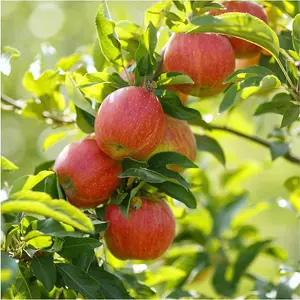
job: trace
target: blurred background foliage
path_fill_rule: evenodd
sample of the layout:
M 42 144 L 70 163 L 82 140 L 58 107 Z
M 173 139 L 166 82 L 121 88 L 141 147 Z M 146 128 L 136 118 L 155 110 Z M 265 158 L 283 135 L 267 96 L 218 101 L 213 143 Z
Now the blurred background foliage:
M 272 162 L 269 150 L 229 133 L 214 132 L 210 135 L 219 141 L 225 153 L 227 162 L 225 168 L 210 154 L 202 152 L 197 155 L 201 171 L 192 172 L 185 174 L 192 179 L 195 185 L 194 191 L 199 202 L 204 204 L 209 200 L 214 207 L 220 207 L 231 199 L 226 195 L 237 194 L 244 190 L 249 191 L 247 205 L 255 207 L 244 215 L 243 224 L 257 226 L 261 239 L 271 239 L 288 254 L 284 263 L 295 268 L 299 267 L 299 233 L 300 225 L 295 214 L 286 200 L 290 197 L 289 191 L 285 188 L 284 183 L 289 177 L 299 175 L 299 166 L 280 158 Z M 2 5 L 2 46 L 9 45 L 20 50 L 21 54 L 20 58 L 12 63 L 12 70 L 9 77 L 2 75 L 2 92 L 13 99 L 26 99 L 31 96 L 23 87 L 22 82 L 24 74 L 31 64 L 47 47 L 52 53 L 46 63 L 53 66 L 59 58 L 70 55 L 82 46 L 91 47 L 96 40 L 94 18 L 99 2 L 34 2 L 4 1 Z M 2 154 L 20 167 L 18 171 L 2 173 L 2 197 L 5 197 L 5 186 L 12 183 L 15 179 L 23 175 L 33 173 L 35 166 L 44 161 L 54 159 L 61 150 L 71 140 L 65 139 L 45 151 L 41 150 L 45 137 L 51 132 L 52 128 L 40 120 L 20 117 L 8 111 L 2 111 L 1 123 L 2 127 Z M 255 96 L 249 98 L 226 114 L 219 115 L 217 111 L 223 95 L 200 100 L 189 98 L 190 106 L 200 110 L 206 121 L 229 126 L 249 135 L 253 134 L 265 138 L 280 124 L 280 116 L 271 114 L 253 117 L 256 105 L 265 101 L 264 96 Z M 143 25 L 143 12 L 155 3 L 150 1 L 109 1 L 109 8 L 114 21 L 128 19 L 137 24 Z M 276 260 L 262 254 L 249 269 L 266 279 L 271 280 L 278 277 L 278 266 L 284 261 Z M 159 264 L 151 270 L 159 270 L 160 275 L 143 278 L 147 284 L 152 285 L 169 281 L 172 285 L 172 278 L 182 278 L 179 269 L 173 270 L 170 265 L 162 268 Z M 210 222 L 205 210 L 199 209 L 179 219 L 183 226 L 187 226 L 192 219 L 209 231 Z M 209 295 L 216 295 L 210 283 L 212 273 L 208 269 L 206 278 L 191 281 L 187 288 Z M 290 152 L 300 157 L 299 123 L 294 123 L 290 131 L 293 136 Z M 250 283 L 249 279 L 243 279 L 239 292 L 240 295 L 249 289 Z M 118 261 L 108 255 L 108 261 L 115 266 L 124 266 L 124 262 Z M 165 259 L 172 261 L 172 255 L 176 256 L 176 245 Z M 143 269 L 143 265 L 137 265 L 136 273 Z M 202 189 L 197 188 L 198 182 L 202 182 Z M 207 188 L 211 196 L 208 200 Z M 181 245 L 177 251 L 183 252 Z M 285 259 L 285 253 L 280 256 Z M 261 59 L 267 59 L 264 55 Z

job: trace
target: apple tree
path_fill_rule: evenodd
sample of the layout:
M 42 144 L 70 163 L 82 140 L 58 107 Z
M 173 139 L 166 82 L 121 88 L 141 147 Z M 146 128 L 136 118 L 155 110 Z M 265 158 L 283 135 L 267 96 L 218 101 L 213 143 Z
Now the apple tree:
M 144 23 L 139 25 L 127 20 L 113 22 L 109 10 L 110 3 L 101 0 L 95 18 L 96 41 L 91 37 L 89 47 L 84 47 L 44 68 L 41 63 L 38 72 L 31 66 L 23 77 L 23 86 L 31 95 L 30 100 L 15 99 L 5 94 L 1 95 L 2 109 L 17 113 L 20 118 L 33 118 L 53 129 L 43 142 L 43 151 L 67 138 L 70 142 L 55 159 L 32 167 L 32 173 L 16 179 L 14 183 L 4 187 L 8 196 L 1 203 L 1 290 L 3 298 L 15 299 L 40 298 L 68 299 L 195 298 L 290 299 L 299 297 L 300 273 L 299 262 L 293 262 L 278 241 L 265 235 L 261 227 L 254 222 L 277 201 L 281 209 L 289 210 L 296 220 L 300 210 L 299 143 L 300 83 L 300 16 L 297 2 L 287 0 L 274 2 L 166 0 L 153 5 L 144 12 Z M 247 188 L 243 182 L 279 161 L 294 168 L 280 185 L 286 187 L 287 201 L 276 193 L 273 169 L 267 178 L 275 193 L 260 195 L 255 203 L 251 185 Z M 2 49 L 1 68 L 3 76 L 9 76 L 15 59 L 22 60 L 22 50 L 7 45 Z M 251 162 L 232 163 L 232 158 L 243 156 L 239 148 L 239 140 L 254 149 Z M 1 172 L 13 172 L 19 168 L 14 162 L 1 156 Z M 237 120 L 237 115 L 250 119 L 251 130 L 244 129 L 244 119 Z M 267 150 L 264 158 L 255 155 L 256 147 Z M 270 119 L 274 117 L 267 131 L 260 130 Z M 275 270 L 271 275 L 267 273 L 270 264 Z M 247 111 L 247 116 L 239 113 L 242 109 Z M 223 135 L 231 137 L 224 142 Z M 288 225 L 284 231 L 290 235 Z

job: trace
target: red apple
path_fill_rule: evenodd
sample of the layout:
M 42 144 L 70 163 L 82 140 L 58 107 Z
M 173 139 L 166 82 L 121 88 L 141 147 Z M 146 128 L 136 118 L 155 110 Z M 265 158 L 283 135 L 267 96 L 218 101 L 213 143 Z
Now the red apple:
M 195 161 L 196 157 L 197 149 L 196 144 L 195 137 L 188 124 L 186 121 L 175 119 L 169 116 L 165 115 L 165 124 L 166 124 L 164 137 L 162 141 L 151 155 L 152 156 L 157 153 L 164 152 L 168 151 L 177 152 L 185 156 L 191 160 L 191 161 Z M 170 168 L 176 171 L 182 170 L 176 166 L 173 166 Z
M 57 173 L 60 185 L 62 186 L 70 203 L 77 207 L 84 208 L 88 208 L 95 207 L 107 201 L 120 182 L 120 179 L 116 176 L 122 172 L 119 162 L 115 161 L 99 149 L 99 148 L 96 142 L 93 138 L 87 138 L 65 147 L 58 157 L 53 168 Z
M 218 15 L 230 12 L 238 12 L 247 13 L 252 15 L 260 19 L 266 23 L 268 23 L 268 18 L 266 12 L 262 6 L 257 3 L 253 2 L 245 1 L 231 1 L 222 3 L 226 9 L 218 10 L 214 10 L 208 14 L 214 15 Z M 238 38 L 232 37 L 231 42 L 237 57 L 248 57 L 257 55 L 261 51 L 260 47 L 256 45 Z
M 100 148 L 107 154 L 114 159 L 121 160 L 126 157 L 130 157 L 136 159 L 145 159 L 158 145 L 163 138 L 165 125 L 163 109 L 157 97 L 152 93 L 141 87 L 130 86 L 116 91 L 109 95 L 103 102 L 98 112 L 95 122 L 95 138 Z
M 222 35 L 202 33 L 194 33 L 190 34 L 176 34 L 171 37 L 165 49 L 163 64 L 163 72 L 179 72 L 188 75 L 194 82 L 194 84 L 179 84 L 174 86 L 182 93 L 198 97 L 215 95 L 223 91 L 227 85 L 221 83 L 234 71 L 235 65 L 234 51 L 228 38 Z
M 120 210 L 120 207 L 115 205 L 108 205 L 106 209 L 104 220 L 109 222 L 108 228 L 105 232 L 104 237 L 108 248 L 115 257 L 123 260 L 130 259 L 151 260 L 160 257 L 168 248 L 172 242 L 175 234 L 175 220 L 172 212 L 167 203 L 163 200 L 152 200 L 145 198 L 136 198 L 140 201 L 139 205 L 131 205 L 128 218 L 127 220 Z

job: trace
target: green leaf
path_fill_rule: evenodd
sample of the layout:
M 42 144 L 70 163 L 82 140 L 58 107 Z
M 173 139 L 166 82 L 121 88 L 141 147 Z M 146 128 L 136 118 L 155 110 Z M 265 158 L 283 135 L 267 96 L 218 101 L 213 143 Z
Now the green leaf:
M 53 288 L 56 281 L 56 268 L 51 257 L 49 256 L 43 256 L 39 257 L 34 257 L 32 261 L 31 267 L 33 272 L 35 275 L 42 283 L 48 292 L 50 292 Z
M 218 3 L 213 3 L 209 1 L 210 3 L 202 7 L 197 14 L 202 14 L 208 11 L 209 11 L 220 9 L 225 7 L 222 4 Z
M 188 207 L 191 208 L 195 208 L 197 207 L 197 203 L 195 198 L 191 191 L 187 189 L 183 186 L 173 182 L 167 181 L 168 182 L 158 183 L 151 184 L 164 192 L 168 195 L 177 200 L 183 203 Z
M 88 274 L 92 276 L 97 282 L 100 288 L 101 292 L 105 298 L 106 299 L 131 299 L 121 280 L 117 277 L 101 268 L 96 265 L 92 265 L 88 270 Z
M 5 75 L 9 76 L 11 72 L 11 59 L 17 59 L 20 55 L 20 51 L 15 48 L 9 46 L 5 46 L 1 54 L 1 65 L 0 63 L 1 68 L 1 72 Z
M 299 118 L 300 112 L 300 106 L 290 103 L 288 107 L 286 109 L 284 113 L 281 125 L 281 128 L 285 127 L 290 125 Z
M 85 214 L 75 207 L 67 202 L 63 200 L 54 200 L 47 194 L 39 192 L 24 191 L 11 195 L 10 197 L 16 200 L 8 200 L 1 202 L 2 213 L 20 213 L 20 212 L 36 214 L 45 216 L 53 218 L 58 221 L 65 223 L 85 232 L 93 233 L 94 228 L 89 218 Z
M 125 170 L 125 171 L 117 176 L 120 178 L 126 178 L 131 177 L 135 178 L 135 177 L 140 179 L 146 182 L 151 183 L 160 183 L 164 182 L 168 180 L 166 177 L 154 171 L 144 168 L 132 168 Z
M 76 106 L 75 105 L 76 113 L 76 123 L 77 125 L 80 129 L 82 131 L 85 133 L 93 133 L 94 131 L 94 127 L 95 117 L 92 115 L 83 110 Z
M 58 271 L 62 277 L 64 284 L 70 289 L 77 291 L 88 299 L 103 299 L 105 298 L 103 294 L 100 289 L 99 284 L 94 278 L 79 268 L 70 264 L 58 263 L 60 264 L 56 264 Z
M 283 93 L 279 93 L 281 94 L 277 94 L 270 102 L 262 103 L 256 110 L 254 114 L 256 116 L 267 113 L 274 113 L 283 115 L 290 103 L 291 98 L 290 95 Z
M 265 241 L 260 241 L 256 242 L 245 248 L 241 250 L 235 263 L 233 269 L 233 275 L 231 281 L 231 283 L 235 286 L 237 286 L 243 274 L 245 273 L 252 262 L 264 248 L 267 245 L 272 241 L 270 240 L 263 240 Z
M 123 159 L 122 164 L 122 170 L 124 171 L 131 168 L 146 168 L 148 167 L 148 163 L 144 161 L 140 161 L 132 159 L 132 158 L 127 157 Z
M 199 167 L 182 154 L 175 152 L 160 152 L 162 153 L 158 153 L 151 157 L 148 161 L 150 168 L 158 168 L 160 167 L 170 165 L 168 164 L 176 165 L 183 168 L 197 168 Z
M 152 63 L 152 64 L 156 65 L 154 64 L 156 63 L 152 58 L 154 58 L 154 54 L 157 42 L 157 31 L 151 21 L 150 21 L 144 34 L 144 39 L 145 47 L 151 58 Z
M 1 157 L 1 170 L 8 171 L 18 170 L 20 168 L 17 166 L 6 158 L 2 156 Z
M 158 86 L 170 85 L 175 84 L 193 84 L 194 82 L 189 76 L 176 72 L 169 72 L 167 73 L 162 73 L 159 77 L 157 81 Z
M 110 20 L 109 12 L 107 6 L 106 1 L 102 1 L 97 12 L 95 21 L 96 23 L 96 27 L 100 48 L 105 58 L 110 62 L 119 66 L 123 66 L 123 60 L 121 52 L 121 46 L 115 31 L 115 23 Z
M 274 1 L 270 0 L 272 1 L 267 1 L 271 6 L 275 6 L 277 8 L 285 14 L 293 18 L 294 18 L 299 11 L 299 6 L 297 1 L 290 0 L 292 1 L 286 0 L 278 1 Z
M 102 243 L 96 239 L 92 238 L 74 237 L 64 237 L 64 242 L 62 250 L 58 253 L 62 256 L 68 258 L 72 258 L 76 257 L 79 253 L 86 252 L 95 248 L 99 247 L 103 244 Z
M 186 32 L 188 28 L 188 33 L 203 32 L 212 32 L 237 37 L 255 44 L 262 47 L 270 52 L 277 58 L 279 57 L 279 49 L 280 47 L 278 38 L 275 32 L 263 21 L 258 18 L 253 16 L 249 14 L 234 12 L 236 13 L 228 13 L 220 15 L 215 17 L 209 16 L 202 16 L 195 18 L 191 21 L 194 26 L 187 27 L 186 29 L 184 26 L 181 32 Z
M 238 82 L 250 77 L 259 76 L 264 77 L 268 75 L 274 75 L 274 73 L 270 70 L 264 67 L 256 65 L 257 66 L 251 66 L 246 68 L 240 69 L 237 70 L 230 75 L 225 79 L 223 83 L 225 84 L 231 82 Z
M 292 31 L 293 43 L 294 49 L 299 56 L 300 54 L 300 14 L 297 14 L 293 22 L 293 33 Z
M 82 58 L 83 54 L 81 53 L 74 53 L 72 55 L 60 58 L 58 62 L 56 64 L 55 68 L 57 69 L 59 68 L 66 72 L 70 70 L 75 64 L 80 62 Z
M 270 148 L 272 159 L 273 160 L 274 160 L 279 157 L 287 154 L 289 150 L 289 145 L 284 143 L 278 142 L 273 142 L 270 144 Z
M 14 281 L 17 275 L 18 271 L 18 266 L 15 260 L 9 256 L 6 252 L 2 251 L 1 252 L 1 294 L 3 295 L 5 291 L 9 288 Z
M 34 175 L 36 175 L 41 172 L 41 171 L 46 170 L 52 169 L 53 164 L 54 166 L 55 160 L 49 160 L 51 161 L 47 161 L 42 163 L 35 167 L 34 171 Z
M 98 37 L 94 44 L 93 51 L 93 58 L 96 70 L 98 71 L 102 71 L 107 63 L 107 61 L 102 52 L 100 47 Z
M 233 284 L 226 279 L 226 275 L 228 268 L 229 267 L 228 262 L 225 262 L 221 264 L 217 264 L 216 269 L 215 267 L 215 272 L 212 279 L 212 283 L 217 293 L 223 295 L 227 297 L 232 297 L 235 292 L 235 288 Z
M 28 190 L 30 190 L 47 177 L 55 173 L 52 171 L 42 171 L 36 175 L 28 175 L 28 177 L 21 190 L 23 191 Z
M 47 150 L 49 148 L 60 140 L 67 136 L 67 132 L 55 132 L 57 133 L 53 133 L 49 135 L 48 135 L 44 141 L 43 146 L 43 151 Z
M 185 12 L 186 10 L 185 6 L 182 0 L 173 0 L 173 2 L 178 10 Z
M 157 89 L 153 92 L 159 99 L 165 113 L 177 119 L 184 120 L 188 120 L 201 119 L 201 115 L 200 115 L 199 111 L 195 110 L 196 109 L 189 108 L 183 105 L 179 97 L 174 93 L 161 89 Z
M 148 25 L 151 21 L 152 23 L 154 26 L 154 27 L 158 29 L 160 26 L 164 16 L 163 12 L 164 10 L 169 8 L 172 4 L 172 2 L 170 1 L 165 1 L 154 4 L 150 9 L 149 9 L 146 11 L 144 21 L 145 26 L 149 26 Z
M 223 150 L 219 144 L 216 140 L 208 136 L 202 135 L 195 135 L 196 140 L 197 148 L 199 151 L 203 151 L 208 152 L 215 156 L 216 159 L 224 165 L 226 164 L 225 154 L 224 154 Z
M 91 103 L 86 99 L 84 97 L 80 91 L 76 87 L 75 81 L 69 73 L 67 73 L 66 76 L 66 80 L 65 82 L 69 100 L 73 101 L 74 104 L 78 107 L 90 114 L 94 116 L 96 116 L 96 112 L 95 111 L 92 107 Z
M 241 209 L 245 207 L 247 196 L 245 193 L 244 193 L 237 196 L 233 197 L 233 200 L 228 204 L 219 210 L 217 212 L 214 218 L 214 222 L 213 233 L 214 236 L 220 237 L 223 232 L 230 226 L 231 222 L 234 217 Z

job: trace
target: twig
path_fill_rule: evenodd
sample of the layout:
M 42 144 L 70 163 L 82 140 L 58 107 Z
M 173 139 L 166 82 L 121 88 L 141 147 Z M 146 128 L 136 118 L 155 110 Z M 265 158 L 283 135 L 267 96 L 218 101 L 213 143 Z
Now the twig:
M 227 127 L 226 126 L 222 126 L 210 124 L 208 124 L 208 129 L 211 130 L 217 130 L 227 132 L 243 138 L 251 141 L 255 143 L 270 149 L 271 147 L 271 143 L 259 137 L 255 136 L 250 136 L 243 133 Z M 294 156 L 289 152 L 282 156 L 287 160 L 293 163 L 300 165 L 300 158 Z M 197 125 L 193 122 L 190 123 L 195 125 Z
M 46 111 L 45 110 L 42 114 L 43 119 L 49 124 L 55 124 L 61 126 L 75 123 L 75 119 L 70 117 L 65 116 L 63 117 L 59 117 L 55 116 L 50 113 Z M 11 106 L 15 109 L 18 110 L 22 110 L 26 105 L 24 101 L 12 99 L 12 98 L 6 95 L 1 93 L 1 101 L 2 101 Z

